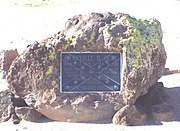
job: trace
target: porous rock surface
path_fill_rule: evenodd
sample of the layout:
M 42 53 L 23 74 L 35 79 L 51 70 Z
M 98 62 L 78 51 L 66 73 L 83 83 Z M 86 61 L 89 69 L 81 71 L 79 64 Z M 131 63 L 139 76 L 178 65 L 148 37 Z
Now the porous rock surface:
M 33 109 L 32 107 L 25 106 L 23 107 L 15 107 L 15 112 L 18 117 L 22 120 L 28 121 L 35 122 L 40 118 L 42 117 L 42 114 Z
M 12 99 L 12 95 L 10 91 L 8 90 L 4 90 L 6 91 L 1 91 L 0 94 L 0 122 L 3 122 L 9 120 L 11 117 L 11 113 L 12 115 L 14 107 L 13 104 Z
M 43 115 L 32 108 L 34 107 L 29 107 L 24 101 L 24 100 L 20 98 L 16 98 L 11 92 L 8 88 L 7 90 L 4 90 L 0 91 L 0 123 L 3 122 L 10 120 L 14 123 L 12 124 L 19 124 L 21 120 L 32 121 L 36 121 Z
M 65 29 L 59 32 L 53 36 L 41 41 L 28 46 L 24 52 L 13 63 L 9 71 L 8 77 L 8 81 L 11 91 L 25 100 L 27 104 L 51 119 L 60 121 L 79 122 L 83 122 L 99 120 L 112 118 L 116 111 L 120 110 L 124 106 L 133 105 L 138 97 L 147 93 L 149 88 L 156 83 L 162 74 L 166 60 L 166 54 L 162 40 L 162 31 L 160 22 L 158 20 L 154 19 L 147 20 L 137 19 L 126 14 L 116 13 L 118 14 L 106 13 L 101 14 L 99 13 L 92 13 L 85 15 L 77 15 L 67 21 L 65 25 Z M 59 92 L 60 78 L 60 52 L 86 52 L 88 51 L 93 52 L 117 52 L 122 53 L 123 59 L 123 65 L 121 87 L 121 92 L 111 93 L 79 93 L 71 94 Z
M 135 105 L 127 105 L 123 107 L 118 111 L 116 113 L 113 117 L 112 122 L 117 125 L 131 125 L 129 126 L 136 125 L 140 125 L 146 121 L 148 116 L 147 115 L 144 111 L 143 113 L 143 110 L 139 110 Z
M 167 121 L 172 120 L 172 119 L 174 115 L 174 109 L 170 101 L 169 100 L 169 96 L 166 91 L 166 89 L 163 84 L 162 82 L 157 82 L 155 85 L 151 86 L 147 94 L 144 95 L 139 97 L 138 98 L 135 103 L 134 105 L 127 105 L 123 107 L 118 111 L 117 111 L 112 120 L 114 124 L 121 125 L 130 125 L 128 126 L 137 125 L 142 125 L 148 123 L 148 121 L 155 122 L 155 123 L 161 121 Z
M 1 50 L 0 53 L 0 78 L 3 78 L 3 80 L 6 76 L 8 72 L 9 68 L 11 65 L 13 60 L 18 56 L 18 52 L 17 49 L 12 49 L 8 50 Z

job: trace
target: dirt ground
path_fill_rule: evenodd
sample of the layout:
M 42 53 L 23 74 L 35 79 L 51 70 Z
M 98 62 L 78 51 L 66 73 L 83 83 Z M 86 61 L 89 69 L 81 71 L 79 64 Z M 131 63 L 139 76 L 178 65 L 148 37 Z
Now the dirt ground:
M 163 40 L 167 54 L 166 68 L 173 69 L 180 69 L 180 64 L 179 60 L 180 52 L 180 14 L 179 16 L 180 8 L 180 1 L 172 0 L 90 0 L 92 1 L 84 0 L 75 1 L 71 0 L 68 4 L 68 2 L 55 5 L 51 4 L 50 6 L 36 7 L 32 7 L 22 6 L 22 3 L 18 5 L 10 4 L 5 3 L 4 1 L 0 0 L 0 33 L 1 39 L 0 46 L 0 50 L 6 49 L 17 48 L 20 54 L 24 50 L 27 45 L 32 43 L 37 40 L 37 41 L 50 36 L 59 31 L 64 27 L 64 22 L 70 17 L 76 14 L 82 14 L 90 12 L 110 12 L 114 13 L 118 12 L 127 13 L 138 18 L 157 18 L 161 22 L 164 35 Z M 47 119 L 42 119 L 36 123 L 23 121 L 18 125 L 13 125 L 11 121 L 0 124 L 0 130 L 5 129 L 13 131 L 33 131 L 37 130 L 50 131 L 61 131 L 81 130 L 85 131 L 104 130 L 104 131 L 109 130 L 115 131 L 128 130 L 148 131 L 149 130 L 163 130 L 168 131 L 175 130 L 179 130 L 180 126 L 180 74 L 175 74 L 173 75 L 163 76 L 159 81 L 163 82 L 169 95 L 171 101 L 174 106 L 175 113 L 174 117 L 171 121 L 167 122 L 150 123 L 146 125 L 133 127 L 117 126 L 113 125 L 110 121 L 106 121 L 98 123 L 68 123 L 51 121 Z M 1 80 L 0 83 L 2 88 L 4 84 Z

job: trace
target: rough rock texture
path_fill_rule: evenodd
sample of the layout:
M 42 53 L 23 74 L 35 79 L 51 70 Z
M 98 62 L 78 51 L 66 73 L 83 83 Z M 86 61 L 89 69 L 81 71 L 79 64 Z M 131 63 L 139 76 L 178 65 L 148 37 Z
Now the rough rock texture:
M 38 120 L 38 119 L 42 117 L 42 114 L 33 109 L 32 107 L 26 107 L 28 106 L 24 107 L 15 107 L 15 112 L 18 117 L 22 120 L 30 121 L 34 122 Z
M 28 106 L 24 100 L 25 99 L 20 98 L 20 97 L 15 95 L 14 97 L 13 95 L 12 103 L 13 101 L 13 106 L 16 107 L 24 107 Z
M 123 107 L 117 112 L 116 113 L 113 118 L 112 122 L 117 125 L 131 125 L 129 126 L 135 125 L 139 125 L 143 123 L 147 120 L 147 114 L 141 110 L 140 110 L 134 105 L 130 106 L 132 105 L 127 105 Z
M 11 67 L 12 62 L 18 55 L 17 49 L 13 49 L 9 50 L 4 50 L 0 51 L 0 69 L 1 77 L 0 75 L 1 78 L 5 78 L 8 72 L 10 65 Z
M 11 117 L 12 112 L 13 114 L 13 107 L 14 109 L 12 101 L 12 95 L 10 91 L 8 90 L 4 90 L 6 91 L 1 91 L 0 94 L 0 122 L 3 122 L 9 120 Z
M 15 109 L 13 103 L 13 94 L 9 91 L 11 90 L 4 90 L 6 91 L 1 91 L 0 94 L 0 122 L 4 122 L 9 120 L 10 118 L 14 124 L 19 124 L 20 120 L 15 113 Z
M 42 115 L 42 114 L 38 112 L 34 109 L 32 107 L 28 107 L 28 106 L 23 99 L 19 98 L 20 97 L 16 97 L 9 91 L 11 90 L 0 91 L 0 122 L 4 122 L 10 120 L 15 124 L 19 124 L 22 119 L 24 120 L 31 121 L 35 121 L 39 119 Z
M 36 42 L 33 44 L 28 46 L 21 56 L 16 59 L 12 65 L 8 75 L 8 83 L 9 81 L 11 91 L 15 94 L 25 99 L 26 103 L 34 108 L 46 116 L 54 120 L 76 122 L 84 122 L 112 118 L 116 111 L 127 105 L 133 105 L 138 97 L 147 93 L 149 88 L 150 87 L 155 84 L 162 74 L 166 60 L 166 54 L 162 40 L 162 29 L 159 21 L 155 19 L 146 20 L 136 19 L 126 14 L 117 13 L 117 14 L 106 13 L 102 14 L 98 13 L 92 13 L 85 15 L 78 15 L 71 18 L 66 22 L 66 26 L 64 30 L 59 32 L 53 36 L 40 42 Z M 84 93 L 68 94 L 59 92 L 60 72 L 60 52 L 85 52 L 89 51 L 94 52 L 117 52 L 122 53 L 123 57 L 122 83 L 121 91 L 114 93 L 91 93 L 82 94 Z
M 7 83 L 5 79 L 0 79 L 0 89 L 1 87 L 0 91 L 1 89 L 0 94 L 0 122 L 8 121 L 10 118 L 14 124 L 18 124 L 20 121 L 16 114 L 15 113 L 14 104 L 13 99 L 14 101 L 14 96 L 8 88 L 8 87 Z
M 12 120 L 13 124 L 19 124 L 21 120 L 20 119 L 14 112 L 11 116 L 11 119 L 9 120 Z
M 142 96 L 137 99 L 134 105 L 127 105 L 123 107 L 118 111 L 116 113 L 113 118 L 112 122 L 115 124 L 120 125 L 140 125 L 145 124 L 148 120 L 161 121 L 168 121 L 172 119 L 174 114 L 173 108 L 170 102 L 169 101 L 169 97 L 165 90 L 165 88 L 162 82 L 157 82 L 156 84 L 151 87 L 150 88 L 147 94 L 146 94 Z

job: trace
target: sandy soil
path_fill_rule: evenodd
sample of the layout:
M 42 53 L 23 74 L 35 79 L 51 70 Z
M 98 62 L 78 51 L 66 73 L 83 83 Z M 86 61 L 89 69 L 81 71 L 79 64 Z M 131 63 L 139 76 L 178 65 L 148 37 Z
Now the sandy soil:
M 67 4 L 67 3 L 60 6 L 54 6 L 33 8 L 29 7 L 30 8 L 19 6 L 11 6 L 5 5 L 0 0 L 0 33 L 1 39 L 0 46 L 0 50 L 6 49 L 17 48 L 20 54 L 24 50 L 27 45 L 35 41 L 48 37 L 62 29 L 67 18 L 72 17 L 73 15 L 81 13 L 82 14 L 90 12 L 110 12 L 114 13 L 119 12 L 128 13 L 138 18 L 157 18 L 161 22 L 164 34 L 163 41 L 168 56 L 167 60 L 166 67 L 170 69 L 180 69 L 180 64 L 179 60 L 180 52 L 180 31 L 177 29 L 180 29 L 180 14 L 179 16 L 180 8 L 180 1 L 170 0 L 103 0 L 92 0 L 90 1 L 86 0 L 82 2 Z M 110 121 L 106 121 L 98 123 L 88 123 L 84 124 L 56 122 L 46 119 L 42 119 L 36 123 L 23 121 L 18 125 L 13 125 L 11 121 L 0 124 L 0 130 L 5 129 L 13 131 L 33 131 L 37 130 L 50 131 L 83 130 L 87 131 L 94 130 L 119 130 L 117 131 L 126 130 L 136 130 L 140 131 L 155 130 L 167 130 L 165 131 L 178 130 L 180 127 L 180 74 L 164 76 L 160 79 L 164 84 L 168 93 L 171 97 L 171 101 L 174 106 L 175 112 L 175 117 L 171 121 L 167 122 L 149 123 L 148 125 L 132 127 L 117 126 L 113 125 Z M 0 84 L 4 85 L 3 81 L 0 81 Z M 4 86 L 0 86 L 1 90 Z

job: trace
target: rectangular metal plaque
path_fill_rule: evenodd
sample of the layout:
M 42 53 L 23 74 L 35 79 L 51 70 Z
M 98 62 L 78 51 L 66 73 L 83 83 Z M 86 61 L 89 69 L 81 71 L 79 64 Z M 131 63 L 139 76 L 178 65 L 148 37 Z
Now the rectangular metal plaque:
M 121 83 L 121 75 L 122 61 L 122 57 L 120 53 L 108 52 L 63 52 L 65 53 L 61 53 L 61 59 L 60 63 L 61 67 L 60 88 L 60 92 L 71 92 L 76 93 L 95 92 L 107 92 L 120 91 Z

